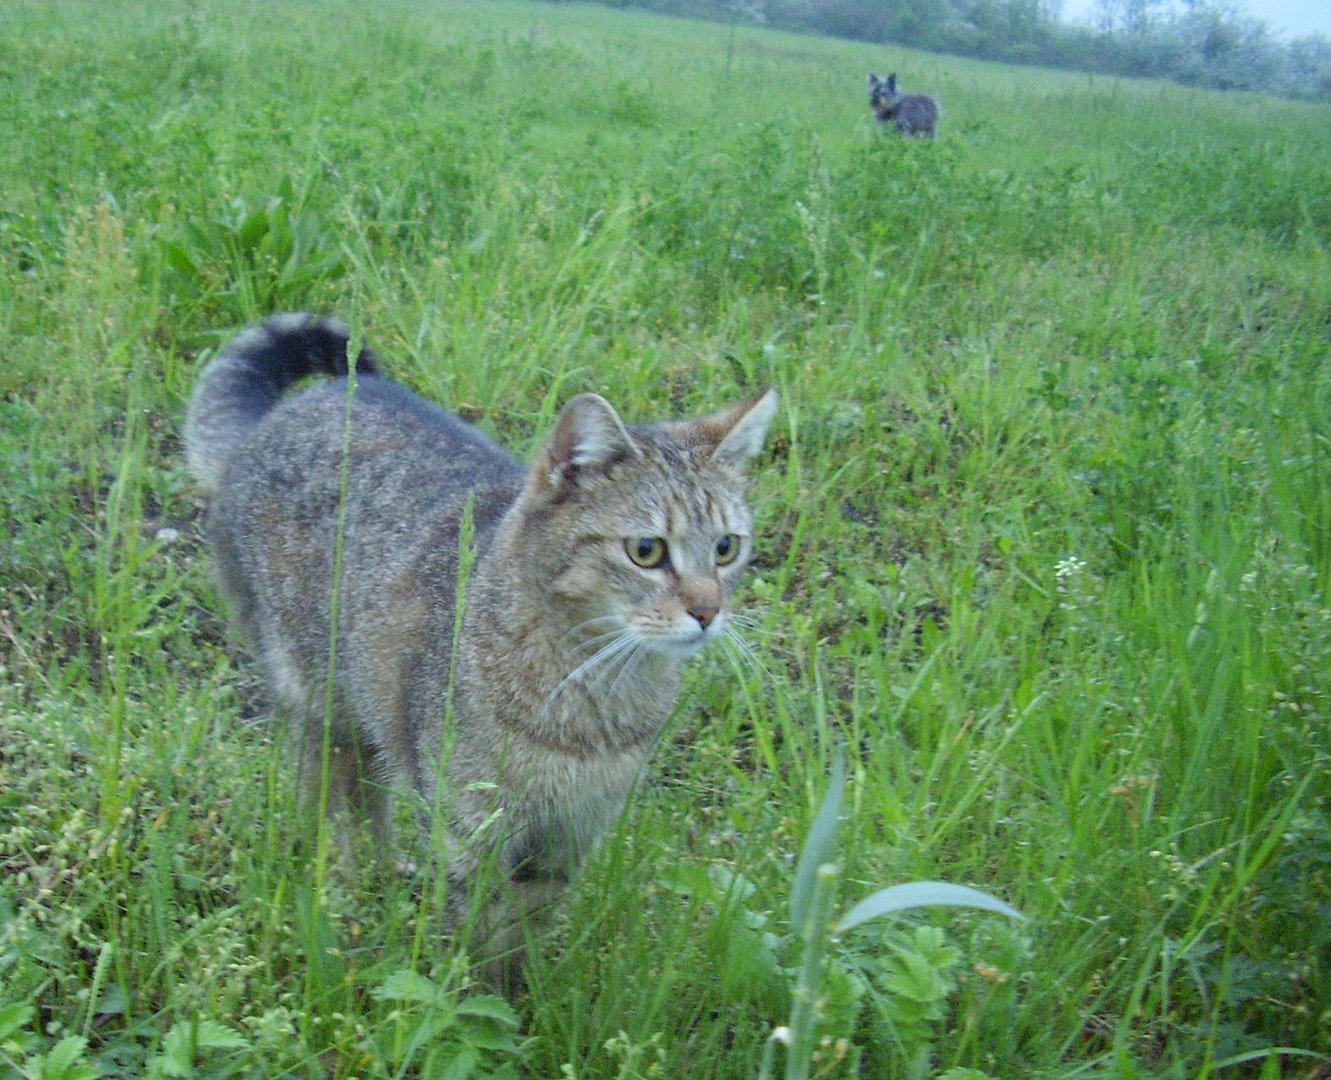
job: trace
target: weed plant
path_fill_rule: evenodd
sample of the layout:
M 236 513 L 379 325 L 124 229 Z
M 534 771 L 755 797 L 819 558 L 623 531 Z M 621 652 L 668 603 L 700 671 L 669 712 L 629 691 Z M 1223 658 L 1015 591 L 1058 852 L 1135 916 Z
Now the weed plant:
M 6 0 L 0 32 L 0 648 L 0 1074 L 18 1076 L 322 1076 L 739 1077 L 757 1075 L 771 1031 L 788 1017 L 799 958 L 787 899 L 839 742 L 848 750 L 837 871 L 845 898 L 902 881 L 943 880 L 1003 898 L 1029 921 L 978 911 L 918 912 L 848 933 L 830 949 L 811 1061 L 820 1077 L 1323 1077 L 1331 1050 L 1331 600 L 1331 114 L 1325 107 L 1016 68 L 596 8 L 504 2 Z M 182 469 L 178 431 L 195 372 L 226 337 L 276 308 L 337 312 L 380 349 L 395 376 L 525 450 L 573 392 L 600 390 L 633 418 L 688 413 L 775 384 L 784 412 L 755 486 L 760 552 L 743 599 L 753 663 L 721 651 L 694 666 L 668 743 L 546 938 L 531 943 L 526 995 L 505 1004 L 474 983 L 460 945 L 435 934 L 436 897 L 389 873 L 316 872 L 279 726 L 225 624 L 200 540 L 201 502 Z M 944 103 L 939 140 L 907 144 L 876 131 L 861 89 L 866 70 L 901 70 Z

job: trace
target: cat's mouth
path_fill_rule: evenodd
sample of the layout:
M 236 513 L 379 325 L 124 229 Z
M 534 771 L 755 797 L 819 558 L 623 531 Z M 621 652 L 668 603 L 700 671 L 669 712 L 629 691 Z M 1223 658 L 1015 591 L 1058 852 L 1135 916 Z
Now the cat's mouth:
M 691 625 L 681 626 L 666 634 L 659 635 L 649 639 L 651 647 L 659 653 L 679 659 L 685 659 L 694 655 L 707 645 L 723 636 L 723 618 L 718 617 L 705 627 L 688 620 Z

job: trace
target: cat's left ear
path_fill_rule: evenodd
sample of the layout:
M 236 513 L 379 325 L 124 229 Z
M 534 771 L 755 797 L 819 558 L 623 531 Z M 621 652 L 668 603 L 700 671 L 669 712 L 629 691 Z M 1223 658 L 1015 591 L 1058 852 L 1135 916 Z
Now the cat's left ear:
M 778 400 L 775 389 L 770 389 L 763 394 L 699 421 L 704 429 L 714 433 L 717 443 L 711 458 L 713 462 L 743 472 L 762 449 L 768 428 L 776 412 Z

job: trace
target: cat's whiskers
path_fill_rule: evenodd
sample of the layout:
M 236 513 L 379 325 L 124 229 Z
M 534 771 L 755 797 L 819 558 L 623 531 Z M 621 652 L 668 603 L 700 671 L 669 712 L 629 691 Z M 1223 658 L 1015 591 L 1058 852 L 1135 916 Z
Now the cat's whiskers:
M 624 634 L 627 628 L 621 627 L 614 630 L 590 637 L 572 646 L 571 651 L 575 653 L 600 646 L 604 643 L 614 640 Z
M 568 639 L 593 628 L 600 624 L 610 624 L 615 628 L 605 634 L 597 635 L 587 640 L 592 641 L 603 640 L 606 636 L 614 634 L 623 628 L 623 620 L 619 615 L 607 614 L 590 618 L 567 629 L 560 635 L 558 640 L 562 644 Z M 588 642 L 583 642 L 575 647 L 581 648 L 586 646 Z
M 636 636 L 627 628 L 607 634 L 609 641 L 576 666 L 560 683 L 556 690 L 566 685 L 580 680 L 599 666 L 610 663 L 614 657 L 631 648 L 636 642 Z
M 615 659 L 624 654 L 620 667 L 628 663 L 634 653 L 643 644 L 638 635 L 625 626 L 584 642 L 574 648 L 583 648 L 601 641 L 606 641 L 593 654 L 582 661 L 560 680 L 547 697 L 539 713 L 543 718 L 560 695 L 573 685 L 582 682 L 587 689 L 604 681 Z
M 731 611 L 730 623 L 737 624 L 739 629 L 747 636 L 754 636 L 765 639 L 771 638 L 774 632 L 758 620 L 756 616 L 746 611 Z M 731 629 L 728 624 L 727 629 Z
M 621 685 L 639 665 L 643 657 L 650 650 L 647 642 L 639 638 L 634 643 L 634 647 L 627 651 L 607 692 L 607 697 L 613 699 L 618 692 Z M 599 675 L 602 682 L 608 674 L 608 670 Z
M 733 664 L 744 675 L 757 675 L 765 682 L 770 682 L 770 674 L 757 651 L 733 623 L 726 627 L 721 639 Z

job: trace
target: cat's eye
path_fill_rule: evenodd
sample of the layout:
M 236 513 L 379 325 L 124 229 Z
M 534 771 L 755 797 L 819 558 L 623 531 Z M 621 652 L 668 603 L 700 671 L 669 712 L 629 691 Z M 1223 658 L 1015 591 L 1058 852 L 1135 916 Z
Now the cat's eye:
M 742 547 L 740 538 L 734 534 L 726 534 L 717 541 L 715 548 L 715 556 L 717 565 L 724 566 L 734 562 L 738 557 Z
M 659 567 L 664 563 L 667 553 L 667 547 L 664 539 L 657 537 L 639 537 L 626 539 L 624 543 L 626 552 L 632 562 L 640 567 L 649 569 Z

